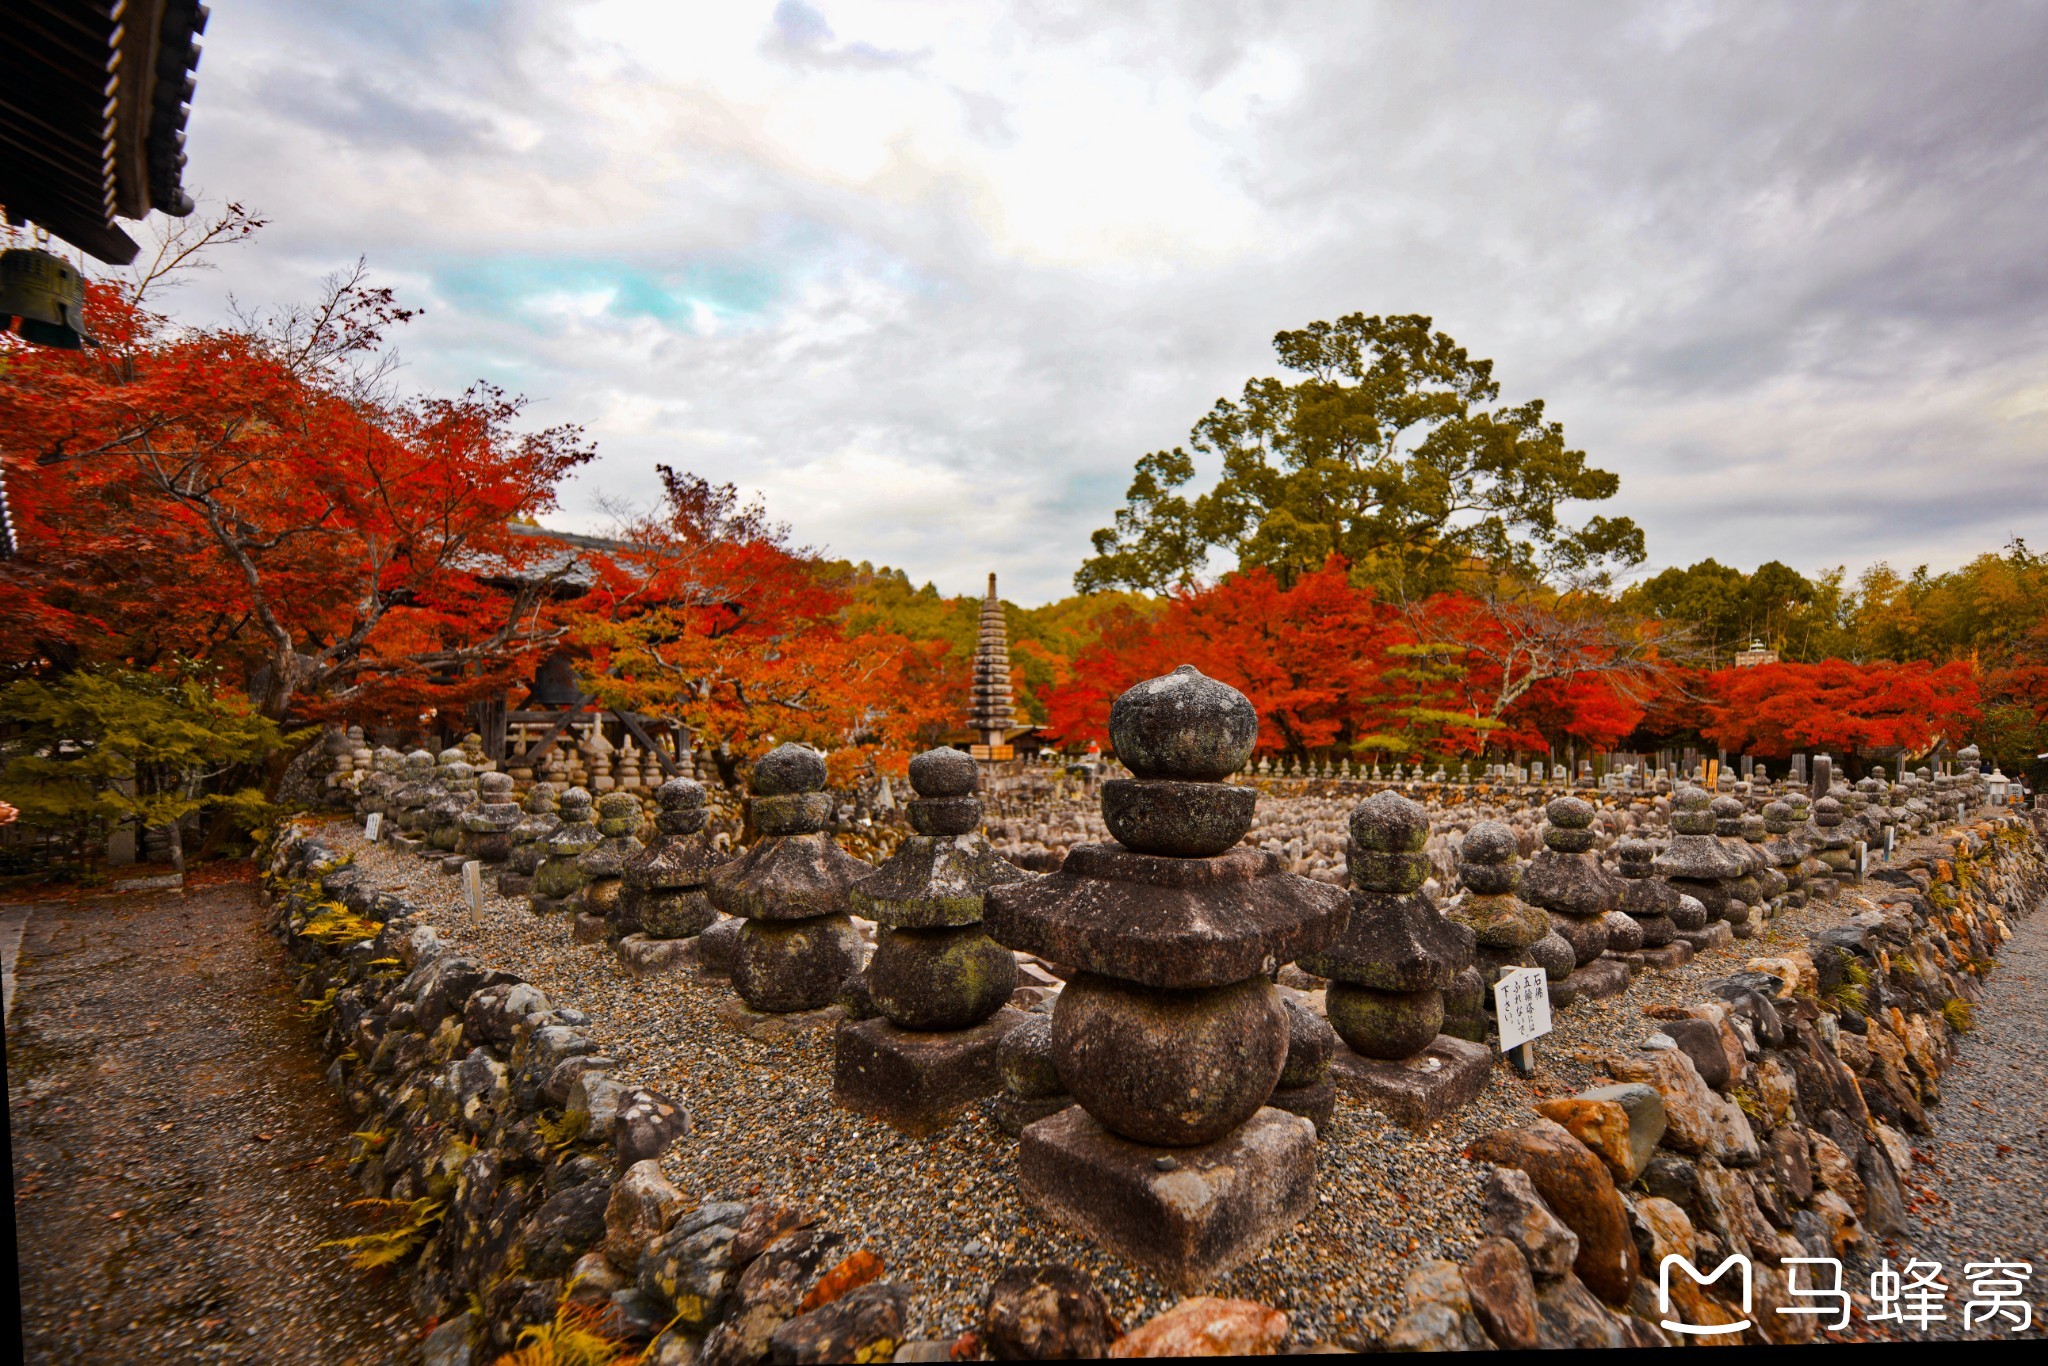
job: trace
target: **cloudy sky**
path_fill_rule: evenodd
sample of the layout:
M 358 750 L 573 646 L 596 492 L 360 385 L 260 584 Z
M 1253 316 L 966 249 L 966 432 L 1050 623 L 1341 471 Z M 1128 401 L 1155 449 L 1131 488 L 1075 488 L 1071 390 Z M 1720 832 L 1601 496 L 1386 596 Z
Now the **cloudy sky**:
M 650 498 L 657 461 L 758 490 L 804 542 L 966 593 L 992 568 L 1020 603 L 1060 597 L 1144 451 L 1177 443 L 1214 400 L 1273 370 L 1272 334 L 1345 313 L 1423 312 L 1475 354 L 1495 358 L 1508 400 L 1544 397 L 1574 443 L 1623 480 L 1611 506 L 1646 526 L 1654 568 L 1712 555 L 1731 563 L 1952 565 L 2017 533 L 2048 544 L 2048 5 L 1766 4 L 968 3 L 964 0 L 215 0 L 192 123 L 188 187 L 262 210 L 273 225 L 185 292 L 181 312 L 297 298 L 358 254 L 426 315 L 402 332 L 405 384 L 447 391 L 481 376 L 532 396 L 537 420 L 585 423 L 602 455 L 566 492 L 559 525 L 598 530 L 600 497 Z

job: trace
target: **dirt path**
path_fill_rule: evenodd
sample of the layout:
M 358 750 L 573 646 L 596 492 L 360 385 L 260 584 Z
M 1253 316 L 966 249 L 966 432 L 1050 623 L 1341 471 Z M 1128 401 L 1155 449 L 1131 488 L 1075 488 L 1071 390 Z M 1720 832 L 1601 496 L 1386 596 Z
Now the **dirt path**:
M 2031 1337 L 2048 1335 L 2048 1160 L 2048 1085 L 2043 1085 L 2041 1042 L 2048 1033 L 2048 906 L 2015 925 L 1974 1011 L 1975 1028 L 1963 1037 L 1956 1060 L 1941 1078 L 1942 1103 L 1929 1111 L 1936 1132 L 1914 1140 L 1916 1170 L 1907 1177 L 1916 1198 L 1914 1226 L 1902 1240 L 1895 1267 L 1911 1256 L 1939 1262 L 1950 1290 L 1947 1321 L 1928 1326 L 1924 1337 L 1959 1340 L 1984 1340 L 2020 1335 L 2011 1316 L 1964 1327 L 1962 1320 L 1973 1296 L 1966 1266 L 1999 1259 L 2030 1264 Z
M 249 884 L 227 884 L 180 895 L 136 894 L 83 904 L 39 904 L 25 919 L 6 1038 L 23 1339 L 28 1361 L 381 1363 L 400 1358 L 418 1329 L 395 1282 L 355 1271 L 319 1241 L 364 1231 L 334 1156 L 353 1118 L 320 1077 L 317 1051 L 291 1000 L 279 949 L 261 928 L 260 908 Z

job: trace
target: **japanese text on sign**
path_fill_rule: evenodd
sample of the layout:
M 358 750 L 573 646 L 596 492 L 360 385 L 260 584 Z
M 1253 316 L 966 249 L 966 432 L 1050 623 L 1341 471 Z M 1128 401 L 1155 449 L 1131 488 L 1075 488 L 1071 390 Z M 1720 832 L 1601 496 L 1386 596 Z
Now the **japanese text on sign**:
M 1509 970 L 1493 985 L 1501 1049 L 1506 1051 L 1550 1032 L 1552 1027 L 1547 974 L 1543 968 L 1520 967 Z

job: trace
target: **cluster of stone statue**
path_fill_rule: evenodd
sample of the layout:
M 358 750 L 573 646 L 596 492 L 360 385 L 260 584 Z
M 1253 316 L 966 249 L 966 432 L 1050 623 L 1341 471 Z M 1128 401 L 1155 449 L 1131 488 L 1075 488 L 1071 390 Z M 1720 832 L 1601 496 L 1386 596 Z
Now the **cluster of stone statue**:
M 992 1094 L 995 1120 L 1020 1138 L 1019 1183 L 1037 1206 L 1179 1284 L 1195 1286 L 1245 1259 L 1305 1214 L 1313 1195 L 1315 1139 L 1330 1126 L 1339 1085 L 1403 1123 L 1424 1124 L 1478 1095 L 1490 1072 L 1489 987 L 1505 967 L 1541 967 L 1557 1006 L 1625 990 L 1633 972 L 1683 964 L 1697 948 L 1754 932 L 1762 919 L 1860 877 L 1862 849 L 1884 846 L 1886 825 L 1923 831 L 1982 798 L 1972 753 L 1957 776 L 1836 783 L 1823 763 L 1810 790 L 1749 781 L 1717 794 L 1686 786 L 1669 798 L 1669 840 L 1623 839 L 1603 864 L 1593 802 L 1564 794 L 1543 805 L 1542 847 L 1525 860 L 1510 825 L 1482 819 L 1461 834 L 1456 893 L 1441 904 L 1428 892 L 1430 812 L 1390 790 L 1361 801 L 1349 815 L 1348 890 L 1289 872 L 1279 854 L 1247 843 L 1259 790 L 1237 781 L 1256 745 L 1260 721 L 1244 695 L 1186 666 L 1124 692 L 1111 711 L 1113 751 L 1130 775 L 1100 784 L 1100 814 L 1111 840 L 1072 848 L 1054 873 L 1032 874 L 1003 859 L 982 836 L 981 765 L 960 750 L 932 749 L 910 761 L 909 835 L 879 868 L 846 854 L 827 831 L 834 804 L 821 755 L 783 744 L 752 767 L 750 817 L 760 839 L 732 858 L 705 839 L 706 791 L 683 777 L 660 786 L 650 840 L 637 796 L 534 785 L 519 806 L 509 774 L 478 772 L 464 751 L 381 753 L 356 795 L 359 815 L 382 812 L 396 840 L 455 867 L 471 859 L 496 868 L 501 893 L 527 896 L 534 912 L 574 912 L 581 939 L 610 938 L 629 961 L 684 963 L 734 986 L 727 1017 L 742 1027 L 797 1017 L 836 1027 L 834 1098 L 913 1133 L 930 1132 Z M 1019 955 L 1062 983 L 1052 1001 L 1017 1009 Z M 871 956 L 853 916 L 875 927 Z

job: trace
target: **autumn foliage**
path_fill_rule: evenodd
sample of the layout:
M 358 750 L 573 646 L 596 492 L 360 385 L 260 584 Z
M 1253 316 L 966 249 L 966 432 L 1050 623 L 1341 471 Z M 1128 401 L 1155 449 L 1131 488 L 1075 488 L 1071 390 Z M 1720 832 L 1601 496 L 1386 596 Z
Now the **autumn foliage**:
M 1937 739 L 1964 737 L 1981 713 L 1978 683 L 1967 661 L 1936 666 L 1925 661 L 1860 665 L 1837 659 L 1814 664 L 1783 663 L 1718 671 L 1708 681 L 1712 700 L 1706 704 L 1706 737 L 1729 751 L 1780 759 L 1796 751 L 1826 751 L 1851 757 L 1869 750 L 1898 747 L 1910 753 L 1924 753 Z
M 416 718 L 422 708 L 500 688 L 560 633 L 547 617 L 545 583 L 514 583 L 544 547 L 510 532 L 509 521 L 550 509 L 559 480 L 593 454 L 574 427 L 518 432 L 523 401 L 482 383 L 458 397 L 391 398 L 378 390 L 373 360 L 387 330 L 410 315 L 358 274 L 333 280 L 318 306 L 239 326 L 187 330 L 149 309 L 139 287 L 92 283 L 87 306 L 100 348 L 71 352 L 7 343 L 0 375 L 0 444 L 22 555 L 0 567 L 0 659 L 19 672 L 102 664 L 177 670 L 179 660 L 201 660 L 243 680 L 266 717 Z

